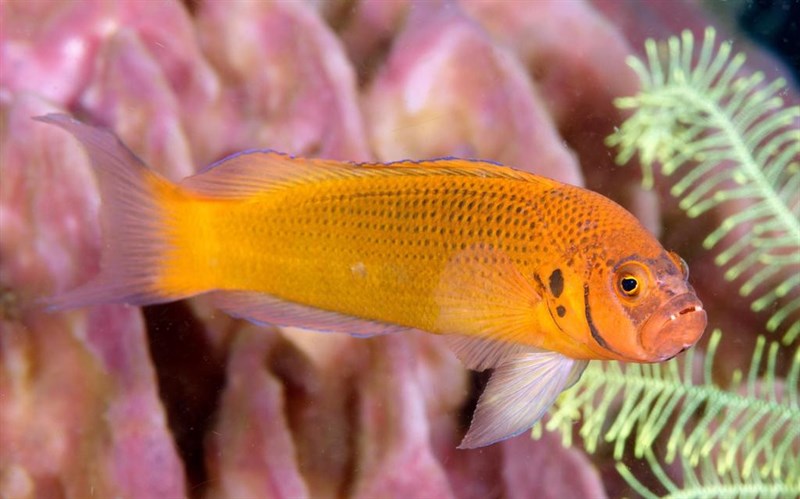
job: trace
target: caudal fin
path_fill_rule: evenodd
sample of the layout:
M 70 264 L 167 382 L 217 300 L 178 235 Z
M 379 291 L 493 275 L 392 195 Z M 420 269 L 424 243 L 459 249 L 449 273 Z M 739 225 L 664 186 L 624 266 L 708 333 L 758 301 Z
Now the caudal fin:
M 71 133 L 85 148 L 98 177 L 102 200 L 101 217 L 103 223 L 104 237 L 100 274 L 89 282 L 74 290 L 51 298 L 47 302 L 51 309 L 71 308 L 95 304 L 121 302 L 140 305 L 174 300 L 192 293 L 166 290 L 160 283 L 165 254 L 170 251 L 172 245 L 166 223 L 169 216 L 162 198 L 165 193 L 174 192 L 172 183 L 151 170 L 110 131 L 87 125 L 64 114 L 47 114 L 33 119 L 58 126 Z

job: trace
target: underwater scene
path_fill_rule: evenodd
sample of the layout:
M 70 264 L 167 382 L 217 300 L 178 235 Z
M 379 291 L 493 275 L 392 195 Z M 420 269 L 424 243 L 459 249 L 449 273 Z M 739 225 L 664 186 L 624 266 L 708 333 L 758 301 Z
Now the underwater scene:
M 800 1 L 596 0 L 3 0 L 0 4 L 0 498 L 443 498 L 800 497 L 800 34 Z

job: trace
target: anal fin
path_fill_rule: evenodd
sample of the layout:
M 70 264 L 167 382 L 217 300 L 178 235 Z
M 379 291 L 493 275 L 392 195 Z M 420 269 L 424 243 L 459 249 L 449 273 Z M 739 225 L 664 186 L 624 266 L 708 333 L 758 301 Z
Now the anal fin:
M 301 328 L 327 332 L 342 332 L 357 336 L 369 336 L 411 330 L 408 327 L 360 318 L 287 301 L 264 293 L 247 291 L 215 291 L 211 295 L 216 306 L 235 317 L 245 319 L 256 324 Z
M 589 361 L 575 360 L 555 352 L 541 352 L 532 351 L 517 354 L 499 365 L 492 375 L 486 388 L 480 398 L 469 429 L 458 448 L 475 448 L 485 446 L 517 435 L 529 429 L 540 419 L 562 391 L 576 382 Z

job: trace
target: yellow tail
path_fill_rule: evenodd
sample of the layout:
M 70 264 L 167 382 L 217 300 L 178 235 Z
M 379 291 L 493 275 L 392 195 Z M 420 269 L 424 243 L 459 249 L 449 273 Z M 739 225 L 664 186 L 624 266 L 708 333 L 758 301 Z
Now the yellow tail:
M 176 217 L 181 215 L 182 194 L 179 188 L 149 168 L 127 148 L 110 131 L 86 125 L 64 114 L 51 114 L 34 119 L 57 126 L 71 133 L 85 148 L 98 177 L 103 204 L 101 214 L 104 238 L 100 275 L 75 290 L 51 298 L 47 304 L 53 309 L 71 308 L 95 304 L 120 302 L 142 305 L 176 300 L 204 290 L 187 286 L 167 286 L 173 262 L 181 254 L 179 234 L 176 230 Z

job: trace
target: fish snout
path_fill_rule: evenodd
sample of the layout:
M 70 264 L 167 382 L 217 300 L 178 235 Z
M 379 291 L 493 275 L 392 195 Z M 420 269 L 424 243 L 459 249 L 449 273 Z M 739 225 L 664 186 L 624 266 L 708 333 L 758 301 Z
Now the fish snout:
M 699 299 L 692 293 L 686 293 L 673 298 L 659 308 L 645 323 L 641 333 L 640 340 L 641 346 L 654 361 L 659 361 L 671 358 L 695 344 L 700 338 L 705 330 L 707 323 L 707 315 Z

